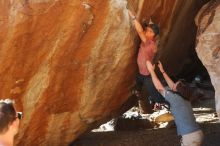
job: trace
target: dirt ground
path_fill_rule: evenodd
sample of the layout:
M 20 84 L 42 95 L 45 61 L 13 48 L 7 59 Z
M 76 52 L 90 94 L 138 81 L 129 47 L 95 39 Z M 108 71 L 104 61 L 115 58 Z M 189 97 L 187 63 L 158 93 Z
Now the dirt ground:
M 104 132 L 91 132 L 86 134 L 82 136 L 71 144 L 70 146 L 179 146 L 179 138 L 176 133 L 176 129 L 175 126 L 169 126 L 166 128 L 149 129 L 145 129 L 127 130 L 112 131 Z M 213 99 L 208 99 L 200 101 L 193 106 L 195 108 L 193 108 L 196 118 L 200 125 L 202 130 L 203 130 L 205 137 L 204 141 L 203 146 L 220 146 L 220 122 L 219 124 L 218 119 L 215 115 L 214 104 L 214 99 L 212 98 Z

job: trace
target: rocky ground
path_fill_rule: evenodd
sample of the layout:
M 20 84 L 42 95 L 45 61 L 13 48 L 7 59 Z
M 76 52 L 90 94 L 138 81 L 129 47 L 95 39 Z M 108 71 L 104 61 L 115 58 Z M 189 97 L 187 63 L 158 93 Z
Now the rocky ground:
M 162 112 L 156 112 L 152 115 L 142 115 L 144 114 L 139 115 L 137 111 L 133 108 L 119 118 L 111 121 L 106 124 L 102 125 L 99 129 L 95 129 L 89 133 L 82 136 L 70 145 L 73 146 L 176 146 L 180 145 L 179 142 L 179 138 L 176 133 L 176 128 L 173 122 L 156 124 L 153 121 L 154 116 L 159 114 Z M 204 133 L 205 137 L 204 141 L 203 146 L 220 146 L 220 124 L 217 118 L 214 107 L 214 98 L 208 98 L 204 97 L 198 100 L 193 104 L 193 108 L 196 118 L 200 125 Z

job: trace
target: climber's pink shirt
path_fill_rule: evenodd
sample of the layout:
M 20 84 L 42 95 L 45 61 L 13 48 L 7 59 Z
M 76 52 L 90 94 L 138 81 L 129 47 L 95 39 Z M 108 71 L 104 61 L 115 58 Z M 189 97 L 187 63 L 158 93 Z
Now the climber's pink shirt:
M 137 61 L 139 69 L 139 73 L 143 75 L 148 75 L 150 74 L 146 66 L 146 62 L 148 59 L 151 63 L 155 55 L 156 51 L 155 52 L 156 46 L 156 45 L 154 41 L 150 40 L 146 42 L 147 43 L 142 42 L 139 49 Z

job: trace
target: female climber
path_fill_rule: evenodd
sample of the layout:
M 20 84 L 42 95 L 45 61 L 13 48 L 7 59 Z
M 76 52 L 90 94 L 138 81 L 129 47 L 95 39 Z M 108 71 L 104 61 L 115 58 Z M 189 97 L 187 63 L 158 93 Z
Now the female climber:
M 169 102 L 170 106 L 171 113 L 173 114 L 175 123 L 177 128 L 177 132 L 180 137 L 181 135 L 181 146 L 200 146 L 202 143 L 203 137 L 203 133 L 200 128 L 195 119 L 191 105 L 187 97 L 182 97 L 191 94 L 185 94 L 191 91 L 189 90 L 184 90 L 187 89 L 178 82 L 174 83 L 166 73 L 163 68 L 162 64 L 159 62 L 158 66 L 166 81 L 169 87 L 169 89 L 164 88 L 164 87 L 158 78 L 154 71 L 154 67 L 152 66 L 151 62 L 147 61 L 146 63 L 154 84 L 156 88 L 165 99 Z

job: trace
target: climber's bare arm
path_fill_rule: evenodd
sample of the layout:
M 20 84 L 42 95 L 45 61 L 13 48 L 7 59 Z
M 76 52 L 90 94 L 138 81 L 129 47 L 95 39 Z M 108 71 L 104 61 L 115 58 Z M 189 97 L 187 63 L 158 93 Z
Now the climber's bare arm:
M 158 65 L 160 71 L 163 75 L 163 76 L 171 90 L 173 90 L 173 89 L 175 85 L 175 84 L 165 71 L 161 62 L 159 60 Z
M 147 60 L 146 64 L 149 71 L 150 72 L 153 83 L 156 89 L 163 95 L 165 90 L 162 84 L 158 78 L 154 70 L 154 67 L 149 60 L 148 62 Z
M 138 34 L 142 41 L 145 42 L 147 41 L 144 31 L 141 25 L 136 18 L 136 17 L 129 9 L 128 11 L 129 15 L 132 19 L 133 23 Z

